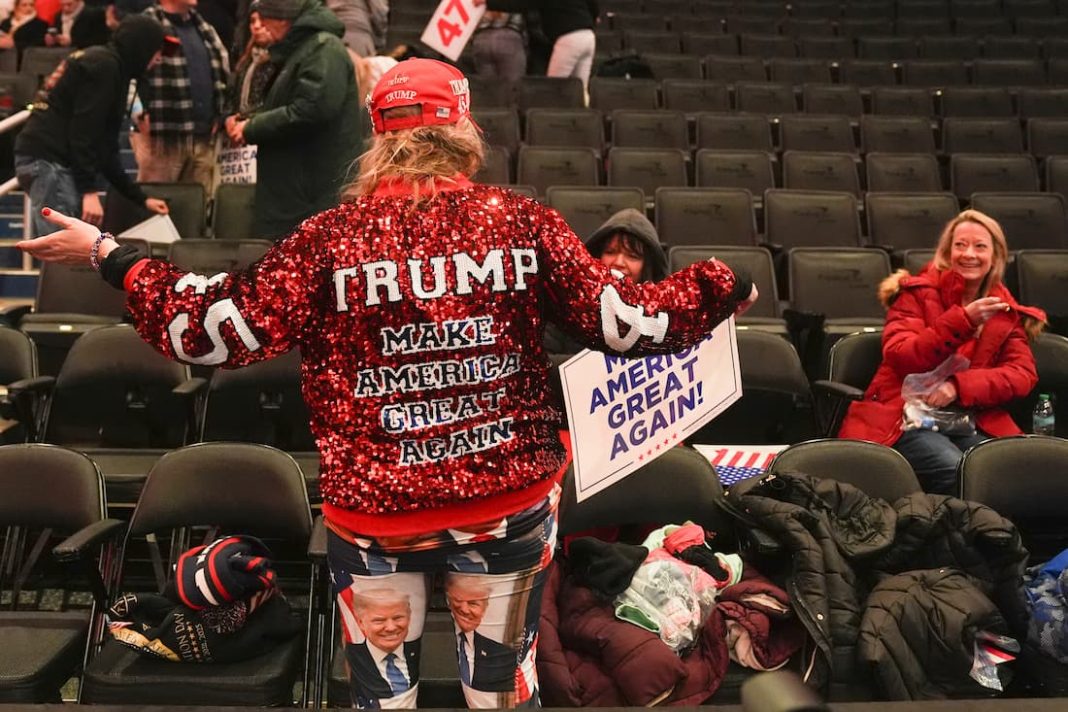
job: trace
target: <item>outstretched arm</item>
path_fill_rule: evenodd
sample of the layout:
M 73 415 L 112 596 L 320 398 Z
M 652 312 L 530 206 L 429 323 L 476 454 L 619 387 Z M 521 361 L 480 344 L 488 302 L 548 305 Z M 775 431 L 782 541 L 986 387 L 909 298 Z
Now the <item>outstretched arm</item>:
M 122 247 L 87 223 L 46 209 L 44 217 L 64 229 L 43 237 L 21 242 L 16 246 L 41 260 L 71 264 L 89 263 L 91 252 L 96 244 L 105 275 L 113 271 L 115 260 L 125 260 L 123 267 L 111 282 L 124 286 L 129 295 L 127 305 L 134 318 L 135 326 L 144 340 L 169 358 L 189 363 L 234 368 L 282 354 L 300 343 L 305 326 L 312 314 L 315 295 L 329 267 L 323 255 L 320 222 L 334 220 L 329 212 L 307 220 L 293 235 L 270 250 L 261 260 L 243 272 L 208 276 L 185 272 L 162 260 L 136 259 L 122 252 L 133 248 Z
M 633 355 L 673 352 L 692 345 L 706 336 L 721 322 L 733 314 L 741 314 L 756 301 L 757 291 L 748 278 L 736 275 L 724 263 L 714 260 L 697 263 L 657 283 L 637 283 L 614 275 L 603 263 L 592 257 L 559 214 L 544 208 L 539 233 L 539 265 L 543 265 L 547 297 L 562 326 L 583 343 L 592 347 Z

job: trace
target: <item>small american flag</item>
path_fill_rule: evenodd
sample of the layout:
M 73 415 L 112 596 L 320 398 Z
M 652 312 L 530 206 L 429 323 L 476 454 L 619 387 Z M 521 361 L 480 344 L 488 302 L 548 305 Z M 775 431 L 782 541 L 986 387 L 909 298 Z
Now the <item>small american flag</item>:
M 766 471 L 778 453 L 787 447 L 786 445 L 695 445 L 695 449 L 707 458 L 715 468 L 722 485 L 726 487 L 748 478 L 760 475 Z

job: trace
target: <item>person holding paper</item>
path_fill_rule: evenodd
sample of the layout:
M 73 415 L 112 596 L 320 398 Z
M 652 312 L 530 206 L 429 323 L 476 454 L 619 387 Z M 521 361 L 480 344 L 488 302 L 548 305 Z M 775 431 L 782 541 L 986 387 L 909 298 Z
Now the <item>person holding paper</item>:
M 97 192 L 96 179 L 98 171 L 128 199 L 156 213 L 166 214 L 169 208 L 163 200 L 149 197 L 126 175 L 119 158 L 118 136 L 126 113 L 127 88 L 131 80 L 142 75 L 147 68 L 160 61 L 165 35 L 159 23 L 149 17 L 131 16 L 123 20 L 110 43 L 73 52 L 49 79 L 36 100 L 31 116 L 15 140 L 15 169 L 20 185 L 29 195 L 33 219 L 33 234 L 39 237 L 55 230 L 54 224 L 41 218 L 41 208 L 49 206 L 66 214 L 79 215 L 87 223 L 98 226 L 103 216 L 103 208 Z
M 303 391 L 321 455 L 320 485 L 328 533 L 328 557 L 340 609 L 350 611 L 352 594 L 386 585 L 406 591 L 425 590 L 435 575 L 476 575 L 502 625 L 497 642 L 516 651 L 512 668 L 499 666 L 467 702 L 474 707 L 511 707 L 537 704 L 536 645 L 541 590 L 555 544 L 559 484 L 567 458 L 558 434 L 562 419 L 549 394 L 547 360 L 541 345 L 546 313 L 554 313 L 566 330 L 583 344 L 622 354 L 673 353 L 702 341 L 721 321 L 748 308 L 758 296 L 751 283 L 715 259 L 697 263 L 657 283 L 634 284 L 592 257 L 556 211 L 506 189 L 472 183 L 486 148 L 471 115 L 468 81 L 457 68 L 434 60 L 412 58 L 383 74 L 368 103 L 375 136 L 341 205 L 312 216 L 245 272 L 207 277 L 186 272 L 164 261 L 146 259 L 80 220 L 49 212 L 60 233 L 17 244 L 29 254 L 44 260 L 99 264 L 104 279 L 128 292 L 127 305 L 138 333 L 164 355 L 185 362 L 233 369 L 301 348 Z
M 254 0 L 251 9 L 251 31 L 256 42 L 268 52 L 267 86 L 262 103 L 252 114 L 233 113 L 224 120 L 227 134 L 234 145 L 257 145 L 257 177 L 254 207 L 253 234 L 257 238 L 280 239 L 306 218 L 335 204 L 349 167 L 360 149 L 359 117 L 360 111 L 354 66 L 341 39 L 345 26 L 318 0 Z
M 1035 361 L 1027 339 L 1036 338 L 1047 322 L 1043 310 L 1018 304 L 1001 281 L 1009 255 L 1003 229 L 994 219 L 978 211 L 966 210 L 949 222 L 941 233 L 933 260 L 915 277 L 902 270 L 885 279 L 878 290 L 888 309 L 883 337 L 883 361 L 861 401 L 852 404 L 839 432 L 840 437 L 870 440 L 896 448 L 911 464 L 926 492 L 957 495 L 957 466 L 965 450 L 987 438 L 1018 434 L 1022 431 L 1003 408 L 1008 401 L 1028 395 L 1037 382 Z M 905 376 L 933 371 L 955 354 L 968 360 L 967 367 L 946 379 L 925 397 L 926 405 L 938 409 L 953 408 L 974 414 L 974 434 L 948 434 L 926 427 L 904 430 L 902 388 Z

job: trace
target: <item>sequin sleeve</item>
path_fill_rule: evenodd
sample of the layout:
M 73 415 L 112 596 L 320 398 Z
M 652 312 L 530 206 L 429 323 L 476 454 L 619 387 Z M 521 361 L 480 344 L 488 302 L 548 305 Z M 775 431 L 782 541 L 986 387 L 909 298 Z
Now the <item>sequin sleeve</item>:
M 697 263 L 659 282 L 638 284 L 615 274 L 591 255 L 556 211 L 545 208 L 541 220 L 538 238 L 549 316 L 587 347 L 635 355 L 678 351 L 700 340 L 734 312 L 738 300 L 735 291 L 736 278 L 730 268 L 715 259 Z
M 298 345 L 312 322 L 317 296 L 326 292 L 329 272 L 324 244 L 333 222 L 332 210 L 307 220 L 289 237 L 275 246 L 259 261 L 242 272 L 201 275 L 181 270 L 165 261 L 153 260 L 144 265 L 130 284 L 127 305 L 139 334 L 155 348 L 168 357 L 185 363 L 234 368 L 279 355 Z

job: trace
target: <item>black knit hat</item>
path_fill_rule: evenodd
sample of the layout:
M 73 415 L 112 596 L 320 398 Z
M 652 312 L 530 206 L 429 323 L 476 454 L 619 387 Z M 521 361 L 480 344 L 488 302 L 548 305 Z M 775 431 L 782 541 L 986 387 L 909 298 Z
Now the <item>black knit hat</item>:
M 275 585 L 275 572 L 271 567 L 270 552 L 260 540 L 247 536 L 232 536 L 216 540 L 206 546 L 194 548 L 186 552 L 179 558 L 173 584 L 175 588 L 174 598 L 193 610 L 201 610 L 210 606 L 216 606 L 245 598 L 258 591 L 268 589 Z
M 112 41 L 121 59 L 124 73 L 130 77 L 140 77 L 145 71 L 149 62 L 156 53 L 162 49 L 165 41 L 165 32 L 159 22 L 148 16 L 139 14 L 126 16 L 116 29 L 112 37 Z
M 581 537 L 570 542 L 569 555 L 573 575 L 579 583 L 609 598 L 617 595 L 627 589 L 635 573 L 645 559 L 649 552 L 646 547 L 620 543 L 608 543 L 593 537 Z
M 306 0 L 254 0 L 250 7 L 250 12 L 258 12 L 262 17 L 286 20 L 292 20 L 299 16 L 305 7 Z

